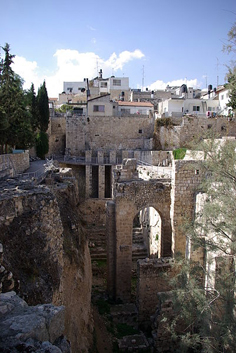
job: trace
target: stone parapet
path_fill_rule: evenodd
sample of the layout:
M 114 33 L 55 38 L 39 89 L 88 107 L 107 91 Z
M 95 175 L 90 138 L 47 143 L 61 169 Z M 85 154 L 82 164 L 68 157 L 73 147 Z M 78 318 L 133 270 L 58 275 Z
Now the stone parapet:
M 171 258 L 166 258 L 150 259 L 148 258 L 144 260 L 138 260 L 137 277 L 138 277 L 137 290 L 138 315 L 140 323 L 144 323 L 150 321 L 150 316 L 154 314 L 159 301 L 157 293 L 169 291 L 171 288 L 169 282 L 170 279 L 173 274 L 173 268 L 174 260 Z

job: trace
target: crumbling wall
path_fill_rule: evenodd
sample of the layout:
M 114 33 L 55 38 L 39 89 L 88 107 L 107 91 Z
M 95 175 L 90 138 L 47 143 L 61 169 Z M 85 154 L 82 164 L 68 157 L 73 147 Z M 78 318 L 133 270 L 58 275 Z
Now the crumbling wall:
M 138 260 L 137 276 L 138 280 L 137 285 L 137 297 L 138 315 L 139 323 L 143 324 L 146 323 L 150 323 L 150 316 L 154 314 L 156 310 L 159 300 L 157 293 L 169 291 L 171 289 L 169 283 L 170 276 L 173 271 L 172 267 L 173 263 L 173 258 L 160 258 L 158 259 L 152 259 Z
M 165 127 L 161 127 L 157 133 L 156 139 L 160 142 L 159 148 L 163 150 L 171 150 L 176 148 L 188 146 L 191 141 L 199 139 L 208 133 L 213 132 L 215 136 L 221 137 L 226 136 L 236 136 L 236 123 L 234 120 L 230 120 L 226 117 L 221 117 L 211 118 L 201 117 L 187 116 L 182 118 L 182 122 L 179 126 Z
M 0 177 L 10 176 L 14 176 L 15 174 L 22 173 L 29 168 L 29 151 L 27 150 L 21 153 L 9 154 L 0 155 Z
M 107 220 L 107 235 L 110 235 L 107 239 L 108 255 L 108 263 L 112 263 L 112 267 L 108 273 L 108 281 L 109 287 L 108 289 L 110 293 L 115 293 L 115 297 L 124 300 L 130 300 L 131 288 L 132 256 L 132 241 L 133 221 L 138 212 L 147 207 L 154 207 L 160 215 L 162 220 L 161 251 L 161 256 L 171 256 L 171 231 L 170 208 L 171 199 L 170 198 L 170 182 L 161 180 L 159 181 L 153 181 L 134 180 L 130 181 L 116 182 L 114 193 L 114 206 L 111 211 L 108 207 Z M 113 223 L 108 221 L 108 217 L 110 217 L 109 211 L 115 215 L 115 228 Z M 115 265 L 113 264 L 115 260 Z
M 21 183 L 13 181 L 2 186 L 0 201 L 0 238 L 5 250 L 5 263 L 11 268 L 15 278 L 20 280 L 21 286 L 19 294 L 31 305 L 42 303 L 52 303 L 58 305 L 65 305 L 65 332 L 72 345 L 72 350 L 76 352 L 80 346 L 81 352 L 87 352 L 92 338 L 92 325 L 90 301 L 92 280 L 90 258 L 87 241 L 81 225 L 81 219 L 76 207 L 77 197 L 74 186 L 70 183 L 66 184 L 60 183 L 51 186 L 51 190 L 45 186 L 36 187 L 28 183 Z
M 9 293 L 0 294 L 0 348 L 1 352 L 9 352 L 13 353 L 22 352 L 32 352 L 45 353 L 50 352 L 67 353 L 71 353 L 70 344 L 63 335 L 64 333 L 64 314 L 65 308 L 62 306 L 58 307 L 48 304 L 33 306 L 28 306 L 27 303 L 13 292 L 7 292 Z
M 91 149 L 92 150 L 102 149 L 106 150 L 139 149 L 143 149 L 146 145 L 145 141 L 152 138 L 154 127 L 153 119 L 148 117 L 136 117 L 91 117 L 87 118 L 83 117 L 75 118 L 67 118 L 66 125 L 66 148 L 70 148 L 71 152 L 71 155 L 78 155 L 81 150 Z
M 171 201 L 171 209 L 172 231 L 172 250 L 175 255 L 179 253 L 185 254 L 186 248 L 186 235 L 184 232 L 184 226 L 186 222 L 192 219 L 194 215 L 195 205 L 195 194 L 203 176 L 202 175 L 197 161 L 177 160 L 173 162 L 172 178 Z
M 56 154 L 57 155 L 64 155 L 65 150 L 65 146 L 66 140 L 65 142 L 66 134 L 66 120 L 64 116 L 62 117 L 51 117 L 50 119 L 50 123 L 48 131 L 49 135 L 49 150 L 48 155 Z

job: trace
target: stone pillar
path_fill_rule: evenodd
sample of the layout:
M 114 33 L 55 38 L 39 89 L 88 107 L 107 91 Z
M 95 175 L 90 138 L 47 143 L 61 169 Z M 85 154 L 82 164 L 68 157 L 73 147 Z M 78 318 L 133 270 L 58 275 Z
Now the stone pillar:
M 122 161 L 124 158 L 128 158 L 129 154 L 130 153 L 126 150 L 122 151 Z
M 106 219 L 107 251 L 107 289 L 108 293 L 111 297 L 115 299 L 116 291 L 115 278 L 116 280 L 116 217 L 115 210 L 116 206 L 114 201 L 108 201 L 106 205 Z
M 105 165 L 99 165 L 99 176 L 98 180 L 99 184 L 99 199 L 101 199 L 105 198 Z
M 137 161 L 141 160 L 141 151 L 137 151 L 139 150 L 135 151 L 134 152 L 134 157 Z
M 113 150 L 111 151 L 110 152 L 110 163 L 112 164 L 116 164 L 116 152 L 117 151 Z
M 92 166 L 90 165 L 86 165 L 86 198 L 89 198 L 91 194 L 92 180 Z
M 132 203 L 126 200 L 120 200 L 120 202 L 116 203 L 116 299 L 120 299 L 125 302 L 129 302 L 131 298 L 131 288 L 132 266 L 132 241 L 133 221 L 133 217 L 130 217 L 130 213 L 132 208 Z
M 99 151 L 97 152 L 98 164 L 104 164 L 104 152 L 103 151 Z
M 87 163 L 91 163 L 92 151 L 90 150 L 86 150 L 85 153 L 85 160 Z

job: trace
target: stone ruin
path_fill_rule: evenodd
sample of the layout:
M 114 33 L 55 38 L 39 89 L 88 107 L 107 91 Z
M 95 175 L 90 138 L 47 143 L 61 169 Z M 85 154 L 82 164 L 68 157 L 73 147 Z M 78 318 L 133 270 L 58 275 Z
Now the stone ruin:
M 0 330 L 0 348 L 1 352 L 6 353 L 28 352 L 43 353 L 51 352 L 54 353 L 71 353 L 70 343 L 64 336 L 65 309 L 63 306 L 57 307 L 50 304 L 46 304 L 34 306 L 30 306 L 13 291 L 15 283 L 11 272 L 5 269 L 3 265 L 3 247 L 0 242 Z

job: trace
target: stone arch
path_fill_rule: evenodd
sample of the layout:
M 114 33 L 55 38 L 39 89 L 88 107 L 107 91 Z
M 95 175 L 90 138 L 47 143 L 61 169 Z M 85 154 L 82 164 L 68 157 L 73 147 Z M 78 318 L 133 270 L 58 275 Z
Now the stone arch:
M 138 211 L 146 207 L 154 207 L 159 213 L 162 219 L 161 254 L 161 256 L 171 256 L 171 236 L 172 236 L 170 215 L 171 195 L 171 186 L 169 182 L 152 181 L 133 181 L 126 183 L 117 183 L 114 195 L 114 200 L 107 203 L 107 237 L 108 259 L 108 292 L 116 298 L 125 301 L 130 301 L 132 268 L 132 242 L 133 220 Z
M 132 238 L 133 242 L 132 251 L 132 255 L 133 267 L 134 263 L 137 259 L 142 259 L 146 257 L 153 258 L 160 257 L 160 248 L 161 238 L 163 234 L 162 227 L 162 218 L 159 212 L 155 208 L 151 206 L 152 207 L 146 207 L 142 209 L 138 212 L 134 218 L 133 223 L 133 231 Z

